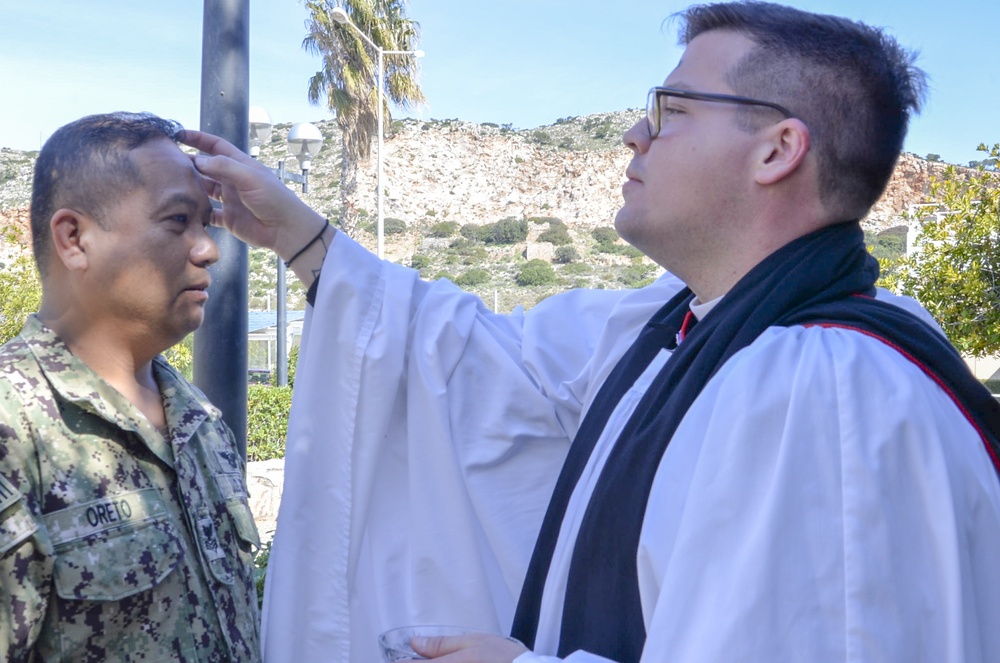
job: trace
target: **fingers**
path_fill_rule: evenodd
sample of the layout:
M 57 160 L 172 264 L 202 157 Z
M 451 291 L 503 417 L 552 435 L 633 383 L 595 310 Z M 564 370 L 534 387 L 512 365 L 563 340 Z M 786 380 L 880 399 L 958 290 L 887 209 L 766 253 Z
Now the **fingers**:
M 493 634 L 471 633 L 466 635 L 415 637 L 410 644 L 417 653 L 431 659 L 446 657 L 448 661 L 475 661 L 483 663 L 508 663 L 528 650 L 524 645 L 513 639 Z
M 216 182 L 211 192 L 205 191 L 212 197 L 218 199 L 224 185 L 230 185 L 242 190 L 252 189 L 268 183 L 275 178 L 269 172 L 263 173 L 259 171 L 255 164 L 243 164 L 226 155 L 212 156 L 197 155 L 192 157 L 195 167 L 199 173 L 209 180 Z
M 198 182 L 204 192 L 210 199 L 221 202 L 222 198 L 222 188 L 221 184 L 207 177 L 198 172 Z
M 252 162 L 252 158 L 224 139 L 209 133 L 187 129 L 178 133 L 177 138 L 180 142 L 195 148 L 207 154 L 225 156 L 238 161 L 248 160 Z

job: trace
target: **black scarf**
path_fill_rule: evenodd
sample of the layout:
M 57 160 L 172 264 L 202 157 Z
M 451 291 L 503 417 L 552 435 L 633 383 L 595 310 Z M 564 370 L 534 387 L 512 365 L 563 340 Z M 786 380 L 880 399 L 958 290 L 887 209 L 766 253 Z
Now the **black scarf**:
M 636 553 L 649 492 L 662 456 L 679 423 L 708 381 L 730 357 L 753 342 L 767 327 L 818 324 L 852 328 L 885 340 L 916 362 L 955 398 L 981 433 L 1000 471 L 1000 406 L 967 369 L 956 350 L 936 331 L 899 307 L 873 299 L 879 264 L 867 253 L 859 223 L 850 222 L 821 229 L 778 250 L 750 271 L 677 345 L 676 337 L 694 294 L 686 289 L 674 297 L 651 319 L 607 379 L 583 421 L 564 464 L 537 539 L 513 623 L 512 634 L 532 649 L 537 629 L 542 592 L 567 504 L 597 441 L 617 403 L 661 349 L 676 349 L 627 422 L 606 464 L 586 510 L 571 561 L 563 613 L 558 655 L 564 657 L 576 650 L 588 651 L 623 663 L 638 661 L 646 638 L 637 580 Z

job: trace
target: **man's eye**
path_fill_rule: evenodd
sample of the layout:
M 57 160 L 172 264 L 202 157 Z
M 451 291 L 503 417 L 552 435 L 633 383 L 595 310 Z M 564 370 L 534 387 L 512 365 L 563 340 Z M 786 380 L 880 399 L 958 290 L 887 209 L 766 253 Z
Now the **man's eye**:
M 169 231 L 181 234 L 185 232 L 188 226 L 189 218 L 189 214 L 176 214 L 165 217 L 164 222 L 168 225 L 166 226 Z

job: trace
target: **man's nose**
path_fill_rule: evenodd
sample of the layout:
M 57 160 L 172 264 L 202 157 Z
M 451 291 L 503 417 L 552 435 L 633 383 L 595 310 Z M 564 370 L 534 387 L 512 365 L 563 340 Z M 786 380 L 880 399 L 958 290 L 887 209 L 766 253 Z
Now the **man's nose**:
M 648 122 L 645 118 L 641 118 L 627 130 L 623 135 L 623 143 L 631 150 L 635 153 L 646 151 L 651 141 L 649 135 Z
M 218 261 L 219 257 L 219 251 L 218 246 L 207 230 L 204 226 L 200 231 L 191 251 L 192 261 L 201 266 L 206 267 Z

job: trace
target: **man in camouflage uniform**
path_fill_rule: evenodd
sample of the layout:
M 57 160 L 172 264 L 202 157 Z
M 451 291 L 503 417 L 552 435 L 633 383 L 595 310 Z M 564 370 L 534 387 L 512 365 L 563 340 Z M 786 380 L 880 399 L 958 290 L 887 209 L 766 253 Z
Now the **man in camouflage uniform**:
M 20 334 L 0 350 L 0 661 L 259 661 L 259 623 L 251 555 L 259 540 L 249 508 L 243 461 L 218 410 L 158 355 L 201 325 L 210 277 L 206 268 L 218 259 L 218 249 L 206 231 L 212 208 L 189 158 L 173 141 L 179 126 L 149 115 L 118 114 L 83 118 L 58 130 L 42 149 L 36 165 L 31 216 L 35 257 L 43 282 L 41 311 L 29 318 Z

